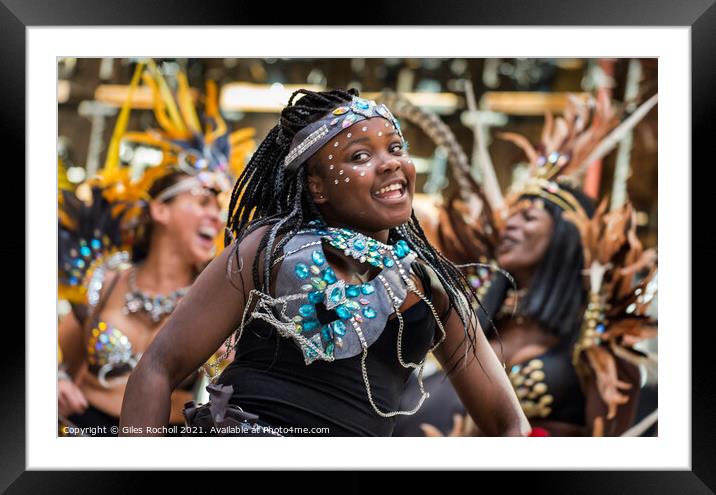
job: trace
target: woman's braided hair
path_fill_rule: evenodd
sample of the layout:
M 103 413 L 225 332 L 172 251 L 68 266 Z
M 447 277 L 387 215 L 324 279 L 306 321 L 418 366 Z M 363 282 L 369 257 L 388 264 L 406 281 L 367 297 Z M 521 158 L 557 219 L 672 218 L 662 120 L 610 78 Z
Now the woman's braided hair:
M 251 158 L 234 186 L 229 206 L 225 245 L 229 245 L 234 240 L 238 263 L 238 245 L 243 238 L 260 227 L 270 226 L 260 241 L 252 269 L 254 287 L 269 295 L 271 284 L 271 269 L 276 259 L 280 257 L 287 242 L 312 220 L 323 220 L 308 191 L 306 162 L 296 172 L 287 174 L 283 165 L 292 141 L 297 132 L 309 124 L 321 118 L 340 105 L 350 102 L 359 92 L 354 89 L 317 92 L 301 89 L 292 94 L 287 105 L 281 113 L 279 124 L 272 128 Z M 417 254 L 419 258 L 431 266 L 440 280 L 449 299 L 449 309 L 456 308 L 465 329 L 465 338 L 468 342 L 468 350 L 475 354 L 475 331 L 481 331 L 475 314 L 469 301 L 477 296 L 461 271 L 429 243 L 414 213 L 409 221 L 389 231 L 389 242 L 394 243 L 402 237 Z M 259 262 L 263 255 L 263 274 L 259 270 Z M 295 102 L 298 95 L 304 95 Z

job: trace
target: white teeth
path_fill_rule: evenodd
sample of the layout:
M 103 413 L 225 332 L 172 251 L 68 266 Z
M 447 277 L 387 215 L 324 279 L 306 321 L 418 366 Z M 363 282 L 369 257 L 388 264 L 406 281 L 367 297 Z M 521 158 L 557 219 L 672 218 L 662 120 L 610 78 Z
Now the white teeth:
M 378 190 L 376 194 L 380 195 L 391 191 L 398 190 L 402 190 L 403 186 L 399 183 L 395 183 L 388 186 L 386 186 Z
M 218 232 L 217 230 L 210 227 L 202 227 L 199 229 L 199 233 L 201 234 L 212 238 L 216 236 Z

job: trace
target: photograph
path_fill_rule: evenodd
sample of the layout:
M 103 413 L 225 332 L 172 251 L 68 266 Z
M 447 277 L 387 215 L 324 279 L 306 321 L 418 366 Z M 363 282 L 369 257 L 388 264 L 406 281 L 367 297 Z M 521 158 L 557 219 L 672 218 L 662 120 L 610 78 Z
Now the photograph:
M 58 436 L 66 436 L 657 436 L 658 59 L 416 58 L 58 58 Z

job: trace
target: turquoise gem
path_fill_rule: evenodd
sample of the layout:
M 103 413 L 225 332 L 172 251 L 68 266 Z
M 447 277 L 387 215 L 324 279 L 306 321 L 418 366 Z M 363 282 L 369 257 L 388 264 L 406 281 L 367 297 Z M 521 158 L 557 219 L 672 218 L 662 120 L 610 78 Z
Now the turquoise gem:
M 303 304 L 299 309 L 299 314 L 304 317 L 308 317 L 313 315 L 315 311 L 315 307 L 311 304 Z
M 93 239 L 91 242 L 91 247 L 95 250 L 99 250 L 101 247 L 101 243 L 99 239 Z
M 400 258 L 402 258 L 408 254 L 409 252 L 410 254 L 410 249 L 406 242 L 406 241 L 401 239 L 396 243 L 395 250 L 396 255 Z
M 311 320 L 304 320 L 302 324 L 303 324 L 303 330 L 307 332 L 310 331 L 315 330 L 318 326 L 318 321 L 314 319 L 309 319 Z
M 373 293 L 375 289 L 374 288 L 371 284 L 367 283 L 366 283 L 361 286 L 361 290 L 363 294 L 368 295 Z
M 323 275 L 323 280 L 330 284 L 332 284 L 336 282 L 336 277 L 335 273 L 331 267 L 327 267 Z
M 363 315 L 367 318 L 371 319 L 376 317 L 376 312 L 372 307 L 368 306 L 366 306 L 363 310 Z
M 346 288 L 346 295 L 350 297 L 356 297 L 360 295 L 360 287 L 357 285 L 348 285 Z
M 391 267 L 394 265 L 394 261 L 390 258 L 388 257 L 384 257 L 383 259 L 383 263 L 385 266 L 390 268 Z
M 338 303 L 343 299 L 343 292 L 340 287 L 334 287 L 331 291 L 329 298 L 332 302 L 337 304 Z
M 335 310 L 338 316 L 342 319 L 349 319 L 351 316 L 351 312 L 343 305 L 341 305 L 337 307 L 336 306 Z
M 313 261 L 316 265 L 320 266 L 324 264 L 325 262 L 325 258 L 321 252 L 316 250 L 317 251 L 313 251 L 312 256 Z
M 357 239 L 353 244 L 353 248 L 358 251 L 362 251 L 364 250 L 366 246 L 364 241 L 360 239 Z
M 365 100 L 359 99 L 355 101 L 355 103 L 356 107 L 363 110 L 367 110 L 369 107 L 369 105 Z
M 332 332 L 329 326 L 328 325 L 324 325 L 321 330 L 321 336 L 324 341 L 328 342 L 334 339 L 333 338 Z
M 80 248 L 80 252 L 83 257 L 90 257 L 91 253 L 91 249 L 86 246 L 84 246 Z
M 333 342 L 330 342 L 326 347 L 325 352 L 327 355 L 332 356 L 334 352 L 334 346 Z
M 297 276 L 301 279 L 305 279 L 308 278 L 309 274 L 309 270 L 308 266 L 303 263 L 297 263 L 295 266 L 295 272 Z
M 313 304 L 317 304 L 324 301 L 324 296 L 322 292 L 318 291 L 313 291 L 308 294 L 308 301 Z
M 305 349 L 305 353 L 307 357 L 312 358 L 316 357 L 317 356 L 317 352 L 313 350 L 313 348 L 308 347 L 306 348 Z
M 85 264 L 85 262 L 81 259 L 77 259 L 76 264 L 77 267 L 81 269 L 84 268 Z
M 511 369 L 511 373 L 514 374 L 518 373 L 520 371 L 521 367 L 518 365 L 514 365 Z
M 339 320 L 337 320 L 331 323 L 332 329 L 335 335 L 342 336 L 344 336 L 346 332 L 346 327 L 343 321 Z

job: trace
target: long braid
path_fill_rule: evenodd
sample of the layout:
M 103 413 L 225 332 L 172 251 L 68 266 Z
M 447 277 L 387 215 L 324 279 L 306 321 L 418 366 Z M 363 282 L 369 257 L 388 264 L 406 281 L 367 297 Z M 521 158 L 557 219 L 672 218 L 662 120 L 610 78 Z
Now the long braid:
M 463 343 L 467 341 L 466 353 L 470 350 L 474 355 L 476 351 L 476 337 L 475 332 L 480 331 L 476 313 L 468 301 L 475 300 L 482 306 L 477 295 L 462 271 L 430 244 L 414 212 L 412 212 L 410 221 L 400 227 L 400 233 L 417 253 L 424 260 L 433 268 L 448 296 L 449 302 L 449 308 L 455 308 L 458 315 L 465 329 Z M 452 373 L 460 361 L 456 361 L 447 374 Z M 458 346 L 448 360 L 452 360 L 453 355 L 460 347 Z

